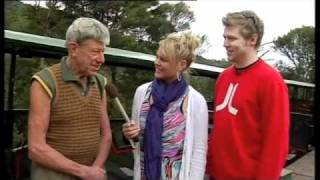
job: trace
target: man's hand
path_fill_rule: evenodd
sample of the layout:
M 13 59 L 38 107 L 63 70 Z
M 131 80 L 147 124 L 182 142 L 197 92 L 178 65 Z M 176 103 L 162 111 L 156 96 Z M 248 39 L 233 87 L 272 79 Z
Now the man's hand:
M 106 171 L 103 169 L 97 166 L 83 166 L 82 171 L 80 177 L 83 180 L 106 180 Z

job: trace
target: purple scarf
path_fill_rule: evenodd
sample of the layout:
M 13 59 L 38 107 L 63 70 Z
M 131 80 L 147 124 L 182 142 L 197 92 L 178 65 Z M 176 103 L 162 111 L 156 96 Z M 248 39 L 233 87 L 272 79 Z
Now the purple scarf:
M 161 169 L 162 147 L 162 140 L 161 140 L 163 129 L 163 115 L 167 108 L 169 103 L 175 101 L 184 94 L 187 87 L 187 83 L 183 77 L 180 81 L 176 80 L 170 84 L 165 84 L 163 81 L 156 79 L 152 82 L 152 87 L 151 94 L 153 99 L 153 103 L 151 106 L 147 116 L 146 121 L 144 132 L 144 173 L 147 180 L 160 180 L 161 176 Z

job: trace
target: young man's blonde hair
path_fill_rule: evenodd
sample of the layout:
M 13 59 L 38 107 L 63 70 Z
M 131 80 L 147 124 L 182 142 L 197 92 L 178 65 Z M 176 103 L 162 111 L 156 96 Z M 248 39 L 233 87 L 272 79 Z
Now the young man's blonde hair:
M 257 48 L 260 46 L 261 42 L 264 32 L 264 25 L 263 21 L 252 11 L 246 10 L 244 11 L 229 13 L 224 17 L 222 18 L 222 22 L 224 26 L 240 26 L 240 34 L 246 39 L 250 38 L 251 37 L 256 34 L 257 36 L 257 42 L 255 47 Z

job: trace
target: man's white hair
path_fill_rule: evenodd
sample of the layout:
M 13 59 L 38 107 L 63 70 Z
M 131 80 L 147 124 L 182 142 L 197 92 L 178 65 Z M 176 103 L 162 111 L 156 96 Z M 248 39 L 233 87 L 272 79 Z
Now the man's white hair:
M 109 31 L 107 27 L 103 24 L 95 19 L 91 18 L 83 17 L 79 17 L 81 18 L 78 18 L 71 24 L 67 30 L 66 35 L 66 47 L 70 42 L 74 42 L 81 43 L 89 39 L 95 39 L 102 42 L 106 45 L 109 45 L 110 39 Z

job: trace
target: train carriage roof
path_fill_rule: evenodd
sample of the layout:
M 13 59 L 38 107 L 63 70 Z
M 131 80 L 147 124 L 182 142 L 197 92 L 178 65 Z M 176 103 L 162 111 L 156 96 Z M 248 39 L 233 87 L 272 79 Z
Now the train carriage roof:
M 12 31 L 10 30 L 5 30 L 5 52 L 14 53 L 21 55 L 19 56 L 28 57 L 37 56 L 55 58 L 60 58 L 67 54 L 67 50 L 65 46 L 65 40 L 54 38 L 25 33 Z M 154 69 L 154 61 L 156 57 L 154 55 L 131 51 L 108 47 L 107 46 L 105 53 L 106 63 L 109 65 L 117 65 L 121 66 L 148 69 Z M 196 75 L 212 77 L 217 77 L 219 73 L 223 71 L 223 68 L 206 65 L 197 63 L 193 63 L 191 66 L 192 72 Z
M 67 50 L 65 46 L 65 40 L 54 38 L 19 32 L 9 30 L 5 30 L 5 52 L 15 53 L 23 57 L 28 57 L 37 56 L 53 58 L 60 58 L 63 56 L 67 55 Z M 154 70 L 154 61 L 156 57 L 154 55 L 131 51 L 115 48 L 107 47 L 105 53 L 106 63 L 109 65 L 117 65 L 126 67 L 130 67 Z M 191 66 L 192 72 L 195 76 L 196 75 L 211 77 L 215 78 L 225 69 L 223 68 L 197 63 L 193 63 Z M 313 83 L 302 82 L 293 80 L 284 80 L 289 85 L 309 87 L 316 87 Z

